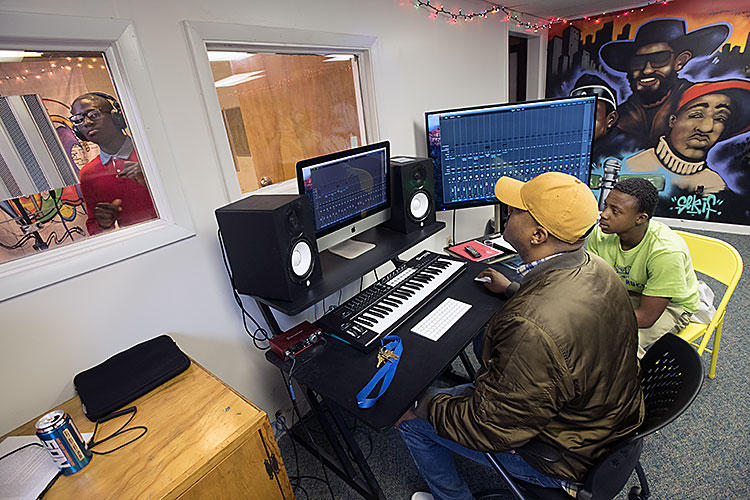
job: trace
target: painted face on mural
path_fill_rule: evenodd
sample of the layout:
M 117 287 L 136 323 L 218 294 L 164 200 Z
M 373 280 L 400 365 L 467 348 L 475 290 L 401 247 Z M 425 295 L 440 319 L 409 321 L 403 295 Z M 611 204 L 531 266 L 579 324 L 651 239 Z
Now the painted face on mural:
M 669 121 L 671 130 L 667 139 L 672 149 L 686 160 L 693 161 L 704 161 L 709 151 L 719 139 L 732 116 L 732 103 L 730 98 L 724 94 L 714 93 L 697 98 L 684 105 L 676 115 L 671 115 Z
M 628 76 L 629 83 L 634 94 L 638 95 L 641 101 L 646 104 L 655 104 L 661 101 L 675 84 L 677 77 L 677 73 L 691 57 L 690 52 L 684 51 L 677 55 L 674 49 L 670 44 L 662 42 L 645 45 L 637 49 L 630 61 Z
M 618 116 L 616 109 L 608 112 L 610 108 L 604 101 L 598 100 L 597 102 L 595 115 L 594 140 L 596 140 L 605 135 L 616 123 Z

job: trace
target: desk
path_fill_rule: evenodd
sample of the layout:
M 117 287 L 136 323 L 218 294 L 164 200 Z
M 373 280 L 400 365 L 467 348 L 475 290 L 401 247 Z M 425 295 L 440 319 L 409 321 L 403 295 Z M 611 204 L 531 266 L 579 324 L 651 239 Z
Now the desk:
M 44 500 L 97 499 L 178 499 L 183 500 L 224 499 L 289 500 L 295 498 L 266 414 L 193 361 L 186 371 L 135 401 L 138 411 L 130 425 L 145 425 L 149 430 L 141 439 L 109 455 L 94 455 L 91 462 L 81 471 L 71 476 L 61 476 L 45 495 Z M 92 432 L 95 426 L 82 414 L 80 398 L 76 397 L 54 408 L 68 411 L 80 432 Z M 100 425 L 96 438 L 101 438 L 118 429 L 127 417 L 122 417 Z M 36 418 L 7 435 L 33 435 Z M 96 450 L 105 451 L 118 444 L 117 437 L 110 446 L 106 443 Z
M 375 373 L 377 351 L 363 353 L 341 342 L 331 339 L 324 345 L 319 344 L 301 353 L 298 358 L 292 376 L 305 387 L 307 397 L 327 436 L 336 456 L 322 455 L 323 462 L 364 497 L 370 499 L 385 498 L 356 443 L 343 422 L 340 410 L 350 413 L 373 429 L 384 430 L 392 426 L 414 401 L 445 369 L 464 349 L 503 303 L 502 297 L 488 291 L 484 286 L 473 279 L 487 264 L 468 263 L 465 271 L 391 334 L 398 335 L 403 340 L 404 350 L 391 386 L 372 408 L 358 409 L 355 396 Z M 409 331 L 412 327 L 448 296 L 472 304 L 472 308 L 436 342 L 417 336 Z M 283 362 L 271 353 L 266 353 L 267 359 L 288 374 L 292 362 Z M 293 432 L 291 436 L 316 455 L 316 450 L 301 436 Z M 333 418 L 335 429 L 321 418 L 327 408 Z M 498 268 L 510 276 L 512 271 Z M 349 455 L 354 457 L 354 465 L 348 459 Z M 343 437 L 343 446 L 337 434 Z M 359 468 L 360 473 L 356 472 L 355 465 Z

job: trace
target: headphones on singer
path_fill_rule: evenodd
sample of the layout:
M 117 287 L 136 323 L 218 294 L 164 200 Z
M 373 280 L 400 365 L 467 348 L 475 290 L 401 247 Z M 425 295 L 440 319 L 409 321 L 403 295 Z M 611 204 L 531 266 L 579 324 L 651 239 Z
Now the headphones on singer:
M 123 115 L 119 104 L 115 98 L 103 92 L 87 92 L 75 100 L 81 100 L 82 97 L 87 96 L 97 96 L 106 99 L 112 107 L 111 116 L 114 125 L 121 130 L 125 130 L 127 128 L 127 124 Z M 77 138 L 83 141 L 90 141 L 82 132 L 78 130 L 77 126 L 74 124 L 72 129 Z

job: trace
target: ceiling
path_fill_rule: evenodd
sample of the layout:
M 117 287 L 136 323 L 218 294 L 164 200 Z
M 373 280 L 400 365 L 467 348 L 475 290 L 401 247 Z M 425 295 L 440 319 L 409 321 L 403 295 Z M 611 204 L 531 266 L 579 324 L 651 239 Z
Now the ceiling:
M 529 14 L 545 19 L 560 17 L 565 18 L 577 18 L 586 15 L 600 15 L 605 12 L 624 10 L 629 8 L 640 7 L 651 3 L 647 0 L 640 1 L 634 0 L 598 0 L 594 1 L 580 0 L 529 0 L 518 3 L 513 2 L 505 7 L 524 13 Z M 522 16 L 526 21 L 525 16 Z

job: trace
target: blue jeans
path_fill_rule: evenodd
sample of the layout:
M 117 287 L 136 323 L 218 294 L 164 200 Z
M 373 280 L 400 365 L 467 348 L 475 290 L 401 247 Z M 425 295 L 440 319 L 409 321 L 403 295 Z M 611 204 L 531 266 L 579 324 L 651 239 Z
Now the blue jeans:
M 492 466 L 482 452 L 466 448 L 451 440 L 439 437 L 431 424 L 425 420 L 418 418 L 401 422 L 398 429 L 414 460 L 417 467 L 436 500 L 473 500 L 472 492 L 456 470 L 452 454 L 456 453 L 486 466 Z M 503 453 L 496 453 L 495 456 L 506 469 L 510 475 L 523 481 L 543 487 L 561 488 L 561 481 L 544 475 L 538 472 L 522 459 L 520 455 L 512 451 Z M 441 390 L 440 392 L 454 392 L 450 390 Z

